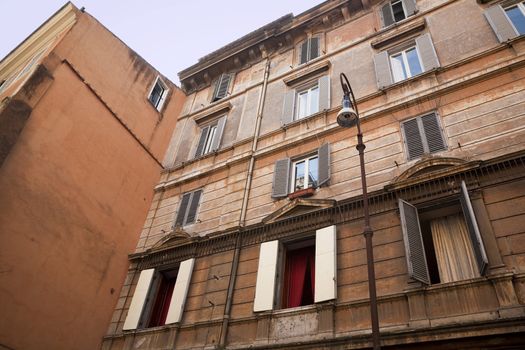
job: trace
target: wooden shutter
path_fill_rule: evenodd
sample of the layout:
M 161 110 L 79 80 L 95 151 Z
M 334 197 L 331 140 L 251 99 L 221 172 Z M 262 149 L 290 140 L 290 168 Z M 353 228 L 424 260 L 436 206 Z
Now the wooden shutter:
M 195 155 L 195 158 L 199 157 L 202 155 L 210 127 L 208 126 L 207 126 L 203 128 L 202 127 L 201 134 L 197 147 Z
M 188 208 L 188 212 L 184 225 L 190 224 L 195 222 L 195 220 L 197 213 L 198 208 L 200 201 L 202 190 L 198 190 L 191 193 L 191 198 L 190 203 Z
M 392 84 L 393 83 L 392 76 L 390 68 L 389 56 L 387 50 L 379 53 L 374 56 L 374 62 L 376 77 L 377 85 L 380 90 Z
M 232 74 L 222 74 L 219 79 L 218 79 L 215 87 L 214 96 L 214 101 L 224 98 L 227 94 L 230 81 L 232 77 Z
M 307 62 L 308 60 L 308 40 L 305 40 L 300 46 L 299 56 L 299 60 L 300 64 L 303 64 Z
M 424 72 L 425 71 L 429 71 L 440 66 L 431 38 L 429 32 L 415 39 Z
M 189 204 L 192 193 L 187 193 L 182 196 L 182 197 L 175 223 L 176 228 L 177 226 L 179 227 L 184 225 L 184 220 L 186 216 L 188 205 Z
M 336 299 L 337 297 L 337 283 L 336 279 L 337 275 L 337 252 L 336 245 L 337 239 L 336 230 L 336 226 L 332 225 L 318 230 L 316 232 L 315 261 L 315 283 L 314 302 L 319 302 Z
M 381 9 L 381 15 L 384 27 L 387 27 L 393 24 L 394 22 L 393 12 L 392 11 L 390 2 L 389 0 Z
M 215 151 L 219 149 L 223 134 L 226 120 L 226 116 L 222 116 L 217 122 L 217 126 L 213 141 L 212 142 L 212 146 L 210 150 Z
M 287 158 L 276 161 L 274 170 L 274 174 L 272 188 L 272 197 L 274 198 L 287 197 L 289 190 L 290 168 L 290 158 Z
M 402 128 L 407 151 L 409 160 L 419 157 L 424 154 L 425 150 L 423 144 L 422 138 L 418 124 L 418 119 L 413 119 L 407 121 L 402 124 Z
M 402 0 L 404 7 L 403 5 L 405 12 L 405 16 L 408 17 L 412 15 L 416 12 L 416 1 L 414 0 Z
M 330 80 L 328 75 L 321 77 L 318 82 L 319 86 L 319 111 L 322 111 L 330 109 Z
M 254 312 L 272 310 L 274 301 L 275 291 L 275 286 L 277 263 L 279 244 L 280 243 L 276 240 L 268 242 L 261 243 L 257 274 L 255 295 L 254 304 Z
M 319 55 L 319 47 L 320 49 L 319 41 L 320 43 L 319 37 L 313 37 L 309 39 L 310 43 L 309 53 L 309 57 L 308 60 L 312 60 L 318 57 Z
M 140 322 L 143 310 L 147 300 L 151 284 L 155 271 L 154 269 L 141 270 L 139 278 L 128 312 L 126 319 L 123 326 L 123 330 L 127 330 L 136 329 Z
M 288 124 L 292 122 L 294 118 L 294 110 L 296 95 L 296 91 L 292 89 L 285 94 L 284 98 L 283 109 L 281 119 L 282 126 Z
M 461 195 L 460 200 L 463 212 L 467 225 L 472 244 L 480 274 L 480 275 L 484 275 L 488 262 L 487 257 L 477 222 L 472 206 L 468 193 L 468 190 L 464 181 L 461 181 Z
M 438 120 L 437 115 L 434 113 L 421 117 L 424 134 L 428 148 L 428 153 L 434 153 L 446 149 L 445 144 L 440 126 Z
M 180 322 L 182 317 L 187 295 L 191 281 L 192 271 L 193 271 L 195 259 L 192 258 L 181 262 L 179 268 L 176 281 L 172 295 L 166 319 L 165 324 L 169 324 L 173 323 Z
M 320 187 L 328 183 L 330 179 L 330 147 L 329 143 L 324 143 L 318 150 L 318 186 Z
M 409 276 L 426 284 L 430 284 L 430 281 L 426 258 L 421 232 L 417 210 L 417 208 L 399 198 L 399 205 L 402 229 L 407 261 Z
M 494 5 L 486 10 L 484 14 L 493 30 L 498 38 L 499 42 L 504 42 L 518 36 L 518 34 L 512 25 L 505 13 L 504 9 L 499 5 Z

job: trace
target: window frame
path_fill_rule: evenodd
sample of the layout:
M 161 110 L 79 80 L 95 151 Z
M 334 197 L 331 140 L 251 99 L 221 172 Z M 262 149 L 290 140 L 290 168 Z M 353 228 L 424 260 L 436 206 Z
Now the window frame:
M 403 120 L 400 123 L 400 125 L 406 158 L 409 161 L 419 159 L 425 155 L 433 154 L 449 150 L 448 149 L 447 138 L 444 129 L 442 125 L 441 119 L 437 111 L 431 111 L 421 115 Z M 433 115 L 436 121 L 440 133 L 442 144 L 442 149 L 437 150 L 432 152 L 430 151 L 429 142 L 427 136 L 427 131 L 424 126 L 423 122 L 423 118 L 432 115 Z M 415 119 L 417 124 L 419 134 L 423 149 L 423 153 L 420 155 L 411 155 L 410 152 L 406 130 L 405 125 Z
M 294 116 L 294 121 L 306 118 L 319 112 L 320 98 L 320 90 L 319 81 L 315 79 L 315 81 L 297 88 L 296 89 L 296 96 Z M 306 94 L 306 110 L 303 116 L 301 109 L 300 96 Z M 314 91 L 316 91 L 316 96 L 317 100 L 316 102 L 317 110 L 314 111 L 312 110 L 313 96 Z
M 398 23 L 408 18 L 407 13 L 404 2 L 401 0 L 391 0 L 390 2 L 389 0 L 390 9 L 392 13 L 392 18 L 394 19 L 394 23 Z M 394 3 L 400 3 L 403 11 L 403 15 L 404 17 L 402 19 L 398 20 L 395 19 L 394 7 Z
M 419 75 L 425 72 L 423 66 L 420 53 L 418 48 L 415 42 L 407 45 L 402 48 L 388 53 L 389 57 L 389 62 L 392 75 L 393 82 L 394 84 L 411 78 L 415 76 Z M 410 66 L 409 61 L 407 57 L 407 52 L 413 49 L 417 56 L 419 67 L 421 71 L 416 74 L 412 73 L 412 70 Z M 404 76 L 402 79 L 396 79 L 396 75 L 393 63 L 394 57 L 400 56 L 401 54 L 405 78 Z
M 150 285 L 150 289 L 148 292 L 148 296 L 145 304 L 143 310 L 139 324 L 144 329 L 158 327 L 165 325 L 167 314 L 170 304 L 167 305 L 165 300 L 163 307 L 160 311 L 162 319 L 159 324 L 152 324 L 156 305 L 159 301 L 160 294 L 163 280 L 167 280 L 174 285 L 170 286 L 171 292 L 168 298 L 171 299 L 179 271 L 179 266 L 178 266 L 164 267 L 161 269 L 155 269 L 153 280 Z M 172 274 L 176 275 L 169 278 L 166 277 L 167 274 Z M 164 312 L 166 315 L 162 316 Z
M 321 57 L 321 46 L 322 38 L 321 40 L 322 35 L 320 34 L 314 34 L 316 35 L 311 35 L 306 38 L 305 40 L 301 41 L 297 47 L 298 57 L 298 61 L 299 65 L 309 64 L 308 63 L 320 57 Z M 317 51 L 316 56 L 312 58 L 311 55 L 311 49 L 312 41 L 313 39 L 317 40 Z M 302 57 L 303 59 L 302 53 L 303 45 L 305 45 L 306 43 L 306 58 L 303 63 L 302 61 Z
M 523 17 L 524 24 L 525 26 L 525 1 L 518 1 L 518 2 L 504 6 L 502 6 L 503 10 L 504 13 L 508 21 L 512 27 L 515 31 L 515 32 L 518 36 L 525 35 L 525 31 L 521 34 L 518 29 L 512 20 L 509 16 L 507 12 L 507 10 L 517 7 L 518 9 L 521 13 Z
M 147 100 L 148 100 L 151 105 L 159 112 L 161 111 L 164 105 L 170 90 L 166 83 L 163 80 L 160 76 L 157 76 L 154 82 L 149 91 Z M 157 86 L 157 85 L 162 89 L 162 93 L 159 96 L 158 100 L 154 101 L 151 99 L 154 91 Z
M 180 197 L 179 206 L 175 218 L 173 226 L 174 228 L 179 226 L 184 227 L 188 225 L 195 224 L 198 220 L 198 215 L 201 203 L 202 203 L 203 192 L 202 188 L 183 193 Z M 190 213 L 193 204 L 195 208 L 195 212 L 193 220 L 194 221 L 188 222 L 188 217 Z M 177 223 L 179 219 L 179 212 L 184 209 L 184 216 L 182 217 L 182 221 L 180 225 Z M 185 195 L 189 195 L 189 198 L 184 208 L 181 207 L 184 205 L 183 199 Z M 194 204 L 195 197 L 199 192 L 197 202 L 198 203 Z
M 317 151 L 315 154 L 311 154 L 300 158 L 292 159 L 291 162 L 291 168 L 290 189 L 290 193 L 292 193 L 310 188 L 314 188 L 314 189 L 318 187 L 319 177 L 319 155 Z M 305 174 L 305 179 L 309 173 L 310 167 L 310 163 L 313 159 L 317 160 L 317 168 L 316 170 L 317 174 L 317 178 L 315 182 L 310 186 L 309 181 L 304 181 L 303 187 L 299 189 L 296 188 L 296 180 L 297 182 L 296 173 L 296 166 L 298 163 L 305 162 L 304 172 Z
M 213 85 L 213 90 L 211 99 L 210 103 L 213 103 L 221 100 L 225 98 L 229 95 L 230 89 L 232 85 L 234 74 L 232 73 L 222 73 L 215 81 Z M 225 88 L 225 91 L 223 96 L 218 94 L 221 92 L 221 86 L 225 80 L 226 78 L 227 80 L 227 84 Z
M 197 138 L 197 143 L 195 147 L 194 154 L 194 160 L 216 151 L 220 148 L 220 143 L 221 143 L 225 125 L 227 116 L 228 115 L 224 114 L 217 117 L 210 121 L 204 122 L 202 124 L 198 124 L 199 131 L 199 135 Z M 204 141 L 201 139 L 205 137 Z M 200 148 L 202 142 L 202 148 Z M 204 132 L 206 133 L 204 137 Z

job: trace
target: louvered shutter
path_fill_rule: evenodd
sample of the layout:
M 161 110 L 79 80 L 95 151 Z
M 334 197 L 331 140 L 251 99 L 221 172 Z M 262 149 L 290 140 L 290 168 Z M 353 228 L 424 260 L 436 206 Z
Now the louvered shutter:
M 482 239 L 474 212 L 472 206 L 468 193 L 468 190 L 464 181 L 461 181 L 461 195 L 460 200 L 463 212 L 467 225 L 472 244 L 480 274 L 482 276 L 485 272 L 488 262 L 487 256 L 484 247 Z
M 201 134 L 197 147 L 195 155 L 195 158 L 199 157 L 202 155 L 210 127 L 208 126 L 207 126 L 203 128 L 202 127 Z
M 290 168 L 290 158 L 286 158 L 276 161 L 275 165 L 273 181 L 272 188 L 272 197 L 275 198 L 286 197 L 288 193 L 289 188 Z
M 374 62 L 376 77 L 377 85 L 380 90 L 392 84 L 393 83 L 392 78 L 390 67 L 389 57 L 388 52 L 384 51 L 379 53 L 374 56 Z
M 406 17 L 408 17 L 412 15 L 416 12 L 416 1 L 414 0 L 402 0 L 404 9 L 407 12 L 405 13 Z
M 296 92 L 295 90 L 290 90 L 285 94 L 284 98 L 283 109 L 281 119 L 282 126 L 288 124 L 292 122 L 294 118 L 294 108 L 295 104 Z
M 314 302 L 319 302 L 336 299 L 337 297 L 337 283 L 336 279 L 337 267 L 337 254 L 336 243 L 337 239 L 336 230 L 336 226 L 332 225 L 318 230 L 316 232 L 315 261 L 315 281 Z
M 499 5 L 494 5 L 486 10 L 484 14 L 493 30 L 498 38 L 499 42 L 504 42 L 508 40 L 512 39 L 518 36 L 518 34 L 512 25 L 505 13 L 504 9 Z
M 424 133 L 425 138 L 429 153 L 434 153 L 446 149 L 445 144 L 439 123 L 436 115 L 437 114 L 434 113 L 421 117 Z
M 426 284 L 430 284 L 430 281 L 425 252 L 421 232 L 417 210 L 417 208 L 399 198 L 399 205 L 403 237 L 405 246 L 407 263 L 409 276 Z
M 141 271 L 137 285 L 134 292 L 133 296 L 127 315 L 126 319 L 123 326 L 123 330 L 127 330 L 136 329 L 139 325 L 143 310 L 147 300 L 152 280 L 155 272 L 153 268 Z
M 211 149 L 213 151 L 215 151 L 219 149 L 223 134 L 226 120 L 226 116 L 222 116 L 217 122 L 217 128 L 214 137 Z
M 181 321 L 187 295 L 191 281 L 191 278 L 194 266 L 195 259 L 193 258 L 181 262 L 178 273 L 167 314 L 165 324 L 169 324 L 179 322 Z
M 409 160 L 419 157 L 424 154 L 425 150 L 423 145 L 422 138 L 419 128 L 417 119 L 413 119 L 407 121 L 402 124 L 402 128 L 404 136 L 404 139 Z
M 256 285 L 254 304 L 254 312 L 272 310 L 274 302 L 277 261 L 279 245 L 278 240 L 261 243 L 260 250 L 259 259 L 257 272 Z
M 320 187 L 328 183 L 330 179 L 330 147 L 329 143 L 324 143 L 318 150 L 318 186 Z
M 310 41 L 310 45 L 309 56 L 308 60 L 312 60 L 318 57 L 319 55 L 319 38 L 317 37 L 313 37 L 308 41 Z
M 330 80 L 328 75 L 327 75 L 320 78 L 318 83 L 319 85 L 319 111 L 322 111 L 330 109 Z
M 187 193 L 185 194 L 184 194 L 181 200 L 178 213 L 175 222 L 175 226 L 179 227 L 184 225 L 184 220 L 186 216 L 188 205 L 189 204 L 192 193 Z
M 387 27 L 393 24 L 394 23 L 394 19 L 392 11 L 390 2 L 387 2 L 381 9 L 381 14 L 384 28 L 385 27 Z
M 305 40 L 300 46 L 300 55 L 299 60 L 300 64 L 303 64 L 307 62 L 308 60 L 308 40 Z
M 424 71 L 428 71 L 440 66 L 431 38 L 429 32 L 415 39 L 421 61 Z
M 185 225 L 190 224 L 195 222 L 195 220 L 197 213 L 198 208 L 200 201 L 202 190 L 197 190 L 199 191 L 192 192 L 191 195 L 192 195 L 188 209 L 188 213 L 186 219 L 184 223 Z
M 230 81 L 233 75 L 229 74 L 222 74 L 220 78 L 218 80 L 215 88 L 214 95 L 214 101 L 224 98 L 227 94 Z

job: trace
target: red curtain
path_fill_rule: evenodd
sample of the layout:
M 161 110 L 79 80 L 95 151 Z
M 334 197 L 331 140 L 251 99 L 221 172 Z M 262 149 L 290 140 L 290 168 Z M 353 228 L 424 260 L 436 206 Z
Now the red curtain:
M 315 247 L 307 247 L 288 252 L 287 257 L 287 280 L 288 296 L 286 305 L 283 307 L 296 307 L 313 303 L 315 272 Z M 307 272 L 309 272 L 309 275 L 307 279 Z
M 176 278 L 167 279 L 163 275 L 161 280 L 150 319 L 148 327 L 154 327 L 164 325 L 166 320 L 169 307 L 174 288 Z

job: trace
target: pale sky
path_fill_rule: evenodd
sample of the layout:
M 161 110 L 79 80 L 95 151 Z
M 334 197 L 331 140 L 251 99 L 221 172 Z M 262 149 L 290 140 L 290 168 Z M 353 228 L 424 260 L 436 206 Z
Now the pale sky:
M 85 7 L 87 12 L 96 18 L 111 31 L 162 73 L 178 84 L 178 72 L 196 63 L 199 58 L 223 46 L 260 27 L 289 13 L 299 14 L 319 4 L 323 0 L 268 0 L 264 1 L 234 0 L 213 1 L 195 0 L 148 0 L 76 0 L 72 2 L 79 8 Z M 63 0 L 0 0 L 0 13 L 3 17 L 0 21 L 0 58 L 4 57 L 56 11 L 67 2 Z

